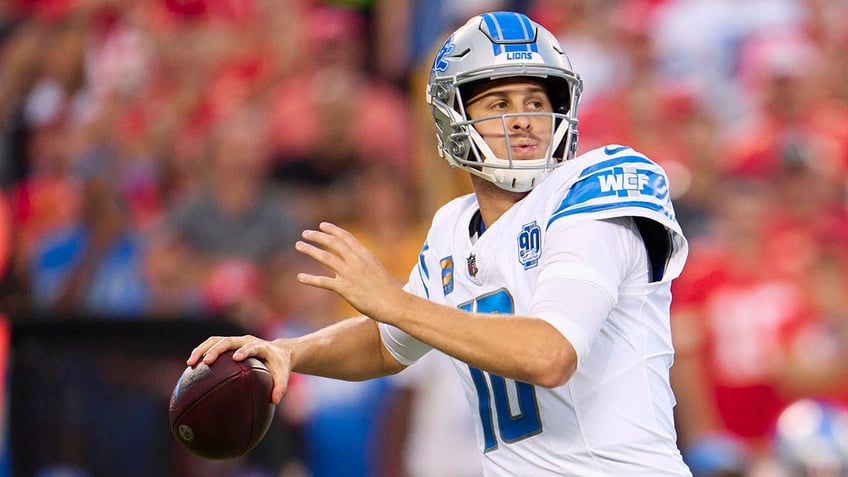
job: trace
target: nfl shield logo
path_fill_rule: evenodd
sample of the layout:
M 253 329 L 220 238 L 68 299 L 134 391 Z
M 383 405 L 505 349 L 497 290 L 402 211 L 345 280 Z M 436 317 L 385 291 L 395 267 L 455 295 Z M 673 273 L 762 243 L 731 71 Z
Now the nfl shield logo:
M 479 271 L 476 261 L 476 257 L 473 253 L 468 256 L 467 261 L 467 266 L 468 272 L 472 277 L 476 277 L 476 276 Z

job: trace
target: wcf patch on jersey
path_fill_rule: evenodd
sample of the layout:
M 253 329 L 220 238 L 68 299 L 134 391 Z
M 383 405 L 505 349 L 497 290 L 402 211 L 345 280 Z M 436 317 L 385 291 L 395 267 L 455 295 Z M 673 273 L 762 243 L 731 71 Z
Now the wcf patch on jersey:
M 447 295 L 453 291 L 454 287 L 454 262 L 451 255 L 440 260 L 441 277 L 442 281 L 444 295 Z
M 523 226 L 517 237 L 518 253 L 518 257 L 519 261 L 523 266 L 525 270 L 532 268 L 538 265 L 541 254 L 541 229 L 534 221 Z

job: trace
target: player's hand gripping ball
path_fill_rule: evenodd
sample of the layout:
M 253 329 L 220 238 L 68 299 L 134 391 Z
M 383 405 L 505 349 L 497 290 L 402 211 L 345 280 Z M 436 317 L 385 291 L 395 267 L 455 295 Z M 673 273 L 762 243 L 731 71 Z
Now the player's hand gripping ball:
M 269 428 L 274 416 L 276 407 L 271 400 L 273 381 L 271 374 L 260 360 L 251 357 L 239 362 L 232 360 L 233 351 L 229 351 L 220 355 L 211 365 L 200 363 L 186 369 L 177 383 L 170 400 L 169 417 L 171 432 L 179 443 L 194 454 L 209 459 L 229 459 L 245 454 L 261 441 Z

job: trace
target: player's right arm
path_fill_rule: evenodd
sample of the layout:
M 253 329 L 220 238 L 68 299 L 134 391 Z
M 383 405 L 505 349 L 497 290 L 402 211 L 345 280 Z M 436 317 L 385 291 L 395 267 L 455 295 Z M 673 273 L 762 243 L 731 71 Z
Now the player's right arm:
M 248 335 L 235 337 L 210 337 L 193 350 L 186 364 L 192 366 L 200 362 L 211 364 L 222 353 L 229 350 L 235 350 L 233 358 L 238 361 L 251 357 L 256 357 L 264 362 L 274 378 L 273 402 L 278 404 L 286 392 L 290 374 L 294 372 L 353 381 L 369 379 L 397 373 L 405 368 L 383 347 L 377 322 L 364 317 L 358 317 L 345 320 L 309 334 L 292 339 L 281 338 L 271 341 Z

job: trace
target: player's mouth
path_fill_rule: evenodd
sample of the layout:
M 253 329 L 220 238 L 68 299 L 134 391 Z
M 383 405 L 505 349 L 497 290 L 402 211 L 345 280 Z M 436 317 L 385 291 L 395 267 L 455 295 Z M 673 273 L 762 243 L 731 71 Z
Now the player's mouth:
M 510 146 L 511 153 L 517 158 L 535 158 L 538 154 L 538 142 L 533 140 L 522 139 L 520 140 L 511 141 Z

